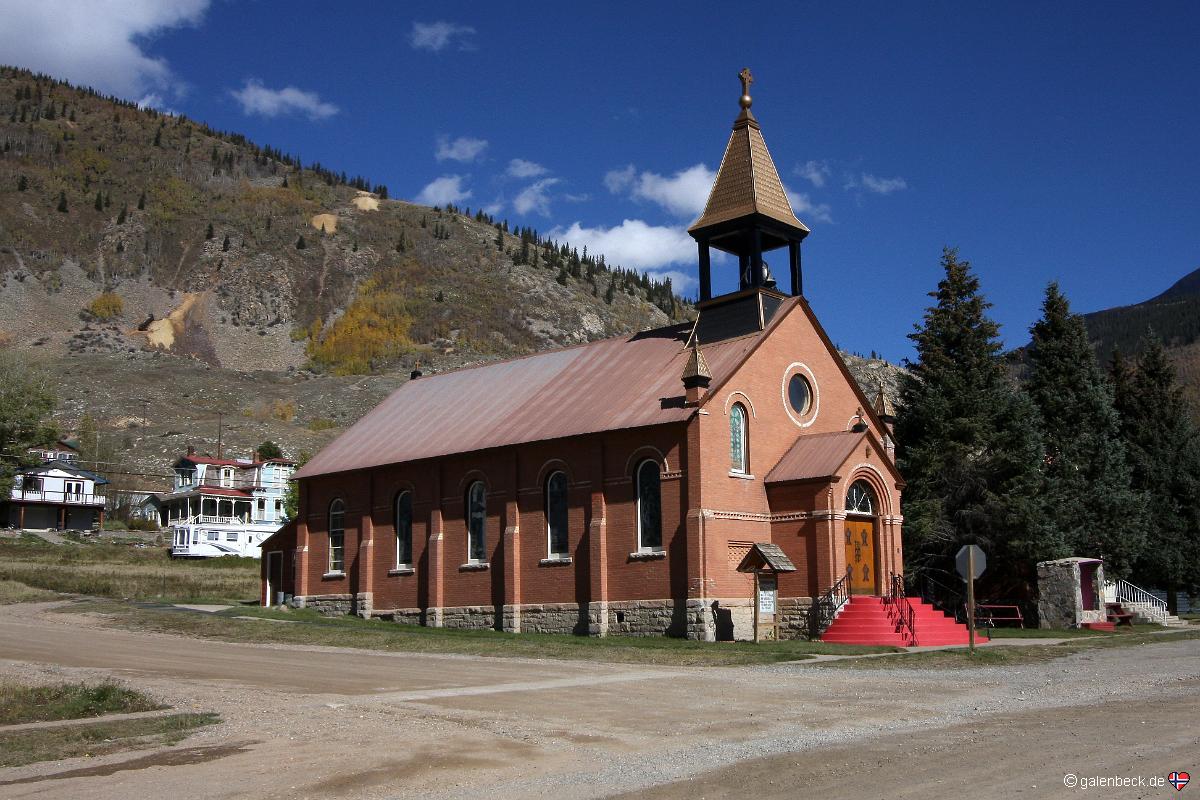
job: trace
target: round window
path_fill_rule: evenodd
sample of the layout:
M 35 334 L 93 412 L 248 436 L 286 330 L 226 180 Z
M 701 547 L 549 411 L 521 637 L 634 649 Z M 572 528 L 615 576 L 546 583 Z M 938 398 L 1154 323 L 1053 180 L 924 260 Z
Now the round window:
M 810 383 L 804 375 L 797 373 L 791 377 L 788 386 L 788 397 L 790 405 L 797 414 L 804 415 L 810 410 L 812 403 L 812 389 Z

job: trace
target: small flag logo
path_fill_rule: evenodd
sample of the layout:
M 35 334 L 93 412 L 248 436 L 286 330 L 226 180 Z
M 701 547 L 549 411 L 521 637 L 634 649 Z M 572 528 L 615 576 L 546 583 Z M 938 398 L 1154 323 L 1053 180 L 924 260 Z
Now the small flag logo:
M 1167 780 L 1177 791 L 1181 791 L 1190 781 L 1190 774 L 1187 772 L 1173 772 L 1168 775 Z

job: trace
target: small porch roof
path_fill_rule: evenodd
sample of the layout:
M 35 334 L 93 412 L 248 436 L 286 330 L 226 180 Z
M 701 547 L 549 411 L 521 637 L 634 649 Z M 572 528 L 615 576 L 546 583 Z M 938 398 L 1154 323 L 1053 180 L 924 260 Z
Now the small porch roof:
M 828 433 L 801 435 L 773 468 L 768 472 L 765 481 L 768 485 L 792 482 L 799 482 L 833 478 L 837 476 L 855 451 L 866 439 L 876 452 L 883 453 L 878 440 L 867 431 L 839 431 Z M 889 458 L 879 459 L 898 485 L 902 485 L 902 480 Z
M 774 573 L 795 571 L 794 565 L 778 545 L 771 543 L 762 542 L 753 544 L 748 552 L 737 567 L 737 572 L 767 572 Z

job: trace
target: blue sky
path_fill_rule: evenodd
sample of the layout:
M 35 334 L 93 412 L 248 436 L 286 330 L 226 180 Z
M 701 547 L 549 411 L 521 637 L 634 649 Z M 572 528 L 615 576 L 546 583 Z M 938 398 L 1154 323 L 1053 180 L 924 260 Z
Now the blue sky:
M 1008 345 L 1025 343 L 1046 283 L 1057 278 L 1079 311 L 1146 300 L 1200 264 L 1200 92 L 1200 4 L 1180 2 L 1128 3 L 778 3 L 335 3 L 214 0 L 148 0 L 0 2 L 0 58 L 172 110 L 390 187 L 391 196 L 478 207 L 606 253 L 610 260 L 674 276 L 679 289 L 695 292 L 695 250 L 684 231 L 700 210 L 738 108 L 738 70 L 754 70 L 754 110 L 798 214 L 813 230 L 804 246 L 806 293 L 836 343 L 898 360 L 912 353 L 907 338 L 938 280 L 940 248 L 953 244 L 975 265 Z M 725 267 L 715 285 L 728 288 L 734 274 Z

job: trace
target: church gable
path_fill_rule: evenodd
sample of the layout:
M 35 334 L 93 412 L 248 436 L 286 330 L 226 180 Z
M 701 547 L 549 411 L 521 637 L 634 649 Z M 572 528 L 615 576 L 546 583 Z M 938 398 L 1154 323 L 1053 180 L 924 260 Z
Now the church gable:
M 708 426 L 713 451 L 720 451 L 731 435 L 731 413 L 737 421 L 736 404 L 745 410 L 749 474 L 765 477 L 801 436 L 848 431 L 862 424 L 879 440 L 886 434 L 866 400 L 845 369 L 801 301 L 787 305 L 752 353 L 720 385 L 714 384 L 702 403 L 711 420 L 721 424 Z M 725 477 L 719 468 L 714 474 Z M 734 459 L 730 451 L 730 467 Z

